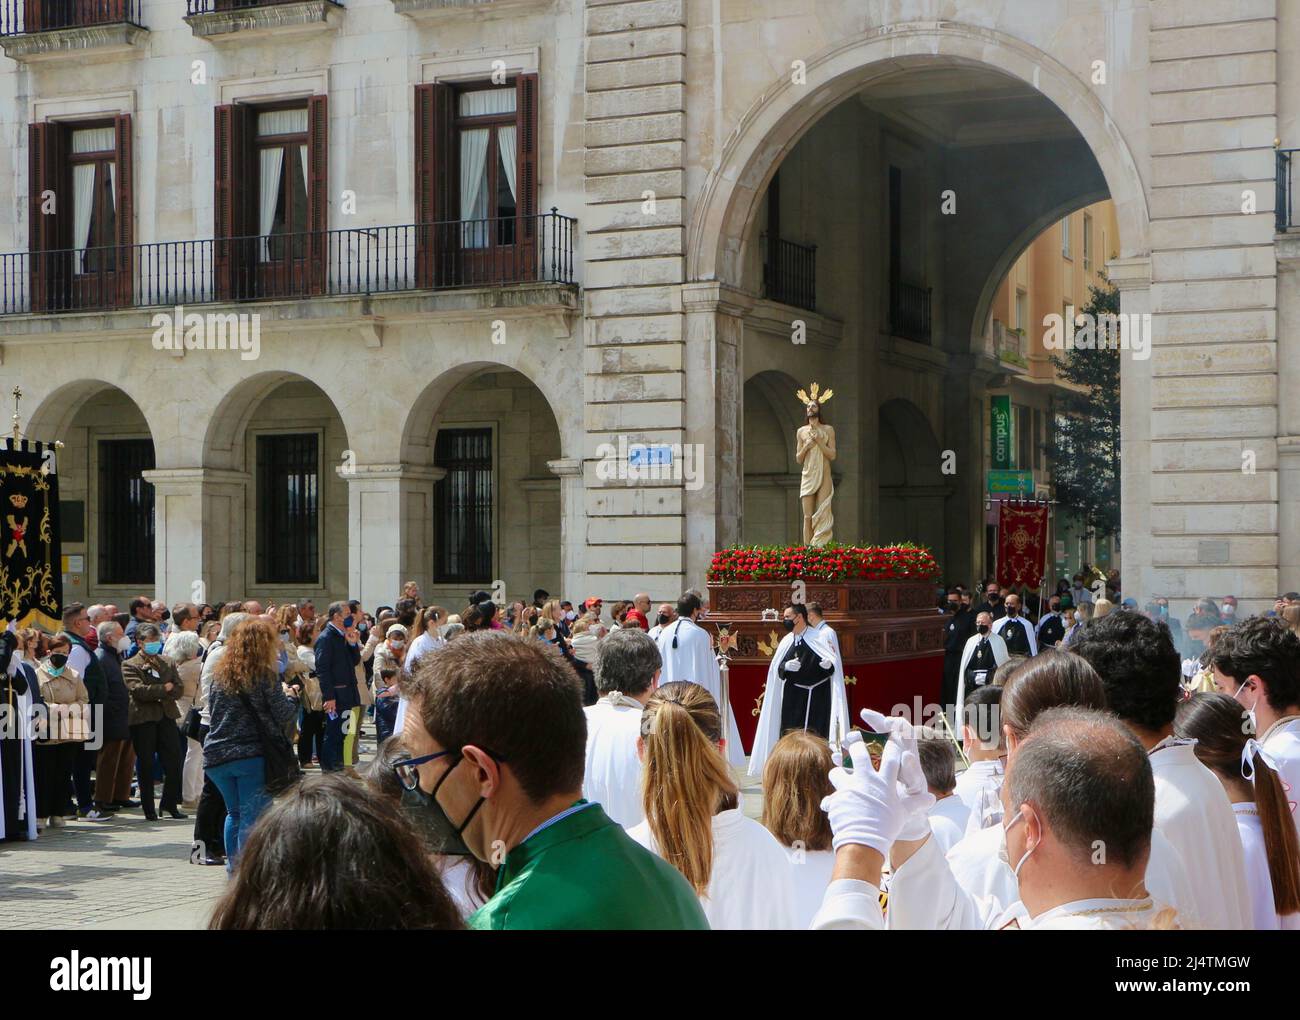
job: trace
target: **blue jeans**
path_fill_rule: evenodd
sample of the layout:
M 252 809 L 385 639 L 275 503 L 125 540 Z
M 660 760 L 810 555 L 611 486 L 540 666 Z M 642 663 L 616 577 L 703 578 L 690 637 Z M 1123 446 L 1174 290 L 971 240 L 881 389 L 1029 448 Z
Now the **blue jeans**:
M 350 709 L 336 707 L 334 720 L 326 717 L 320 755 L 320 765 L 322 772 L 335 771 L 342 769 L 346 763 L 343 761 L 345 737 L 344 730 L 344 720 L 348 717 Z
M 269 802 L 265 787 L 265 772 L 264 757 L 259 756 L 225 763 L 206 770 L 206 774 L 217 786 L 226 804 L 227 814 L 224 829 L 224 836 L 228 871 L 233 871 L 236 860 L 258 816 Z

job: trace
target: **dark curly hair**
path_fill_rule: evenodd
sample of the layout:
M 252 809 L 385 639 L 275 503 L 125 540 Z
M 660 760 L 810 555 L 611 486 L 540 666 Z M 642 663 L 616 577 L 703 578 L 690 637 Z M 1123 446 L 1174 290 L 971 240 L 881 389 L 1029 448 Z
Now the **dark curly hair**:
M 1266 699 L 1270 707 L 1279 712 L 1300 703 L 1300 638 L 1279 619 L 1264 617 L 1251 617 L 1231 627 L 1220 636 L 1210 655 L 1210 664 L 1240 684 L 1253 675 L 1260 677 L 1266 684 Z
M 1140 613 L 1114 613 L 1091 621 L 1080 630 L 1069 650 L 1087 661 L 1102 679 L 1109 709 L 1126 722 L 1149 731 L 1159 731 L 1172 724 L 1181 694 L 1181 660 L 1166 623 L 1154 622 Z

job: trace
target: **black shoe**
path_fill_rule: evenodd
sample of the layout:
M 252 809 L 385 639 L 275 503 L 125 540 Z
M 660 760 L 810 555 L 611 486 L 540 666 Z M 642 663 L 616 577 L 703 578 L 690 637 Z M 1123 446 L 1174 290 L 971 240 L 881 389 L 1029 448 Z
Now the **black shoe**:
M 144 813 L 144 818 L 149 821 L 158 821 L 158 816 L 156 812 L 152 810 L 146 810 Z
M 142 806 L 141 805 L 140 801 L 127 799 L 122 801 L 116 801 L 112 802 L 112 806 L 123 809 L 131 809 Z
M 119 810 L 118 806 L 114 803 L 99 802 L 95 802 L 94 809 L 101 813 L 108 814 L 112 814 Z
M 174 807 L 163 809 L 164 812 L 174 819 L 180 820 L 187 819 L 189 815 Z

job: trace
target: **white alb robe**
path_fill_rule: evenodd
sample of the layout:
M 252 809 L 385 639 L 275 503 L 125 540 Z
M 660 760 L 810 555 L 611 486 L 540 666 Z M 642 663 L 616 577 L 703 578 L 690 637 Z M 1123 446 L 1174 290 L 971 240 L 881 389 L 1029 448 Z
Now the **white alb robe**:
M 1277 771 L 1289 800 L 1294 806 L 1300 799 L 1300 717 L 1284 717 L 1272 725 L 1259 739 Z M 1300 832 L 1300 809 L 1293 808 L 1293 817 Z
M 689 618 L 680 618 L 661 630 L 657 643 L 662 661 L 660 685 L 675 681 L 687 681 L 696 683 L 708 690 L 722 710 L 720 671 L 710 634 Z M 729 703 L 726 707 L 727 727 L 726 749 L 729 762 L 733 765 L 741 765 L 744 761 L 744 751 L 733 711 Z M 672 647 L 675 637 L 678 647 Z
M 783 930 L 797 928 L 800 914 L 796 907 L 795 887 L 786 850 L 769 831 L 756 821 L 745 816 L 741 807 L 717 813 L 712 820 L 714 847 L 712 870 L 706 894 L 700 897 L 700 902 L 712 930 Z M 627 831 L 628 835 L 655 854 L 660 853 L 647 821 Z
M 984 827 L 1001 816 L 1000 788 L 1005 777 L 1005 758 L 975 760 L 968 768 L 957 776 L 954 796 L 961 800 L 968 810 L 966 830 L 967 834 Z
M 962 800 L 954 794 L 947 797 L 937 799 L 934 805 L 928 810 L 932 819 L 937 815 L 951 822 L 956 829 L 958 835 L 953 841 L 954 843 L 966 834 L 971 812 Z
M 796 915 L 795 926 L 801 929 L 807 928 L 820 908 L 833 873 L 835 854 L 833 850 L 815 851 L 802 851 L 786 848 L 787 856 L 791 864 L 791 872 L 794 886 Z
M 17 718 L 0 721 L 23 735 L 18 759 L 20 772 L 18 779 L 20 820 L 25 824 L 26 840 L 35 840 L 38 835 L 35 808 L 36 800 L 31 732 L 31 724 L 33 699 L 30 690 L 26 693 L 14 696 L 13 710 Z M 12 656 L 7 671 L 10 676 L 24 675 L 20 663 Z M 13 838 L 15 834 L 6 832 L 5 812 L 0 808 L 0 839 Z M 4 788 L 3 766 L 0 762 L 0 789 Z
M 1281 916 L 1276 911 L 1271 875 L 1269 870 L 1262 824 L 1255 803 L 1233 803 L 1233 808 L 1242 840 L 1247 882 L 1252 905 L 1252 927 L 1256 930 L 1300 930 L 1300 912 Z
M 1253 926 L 1242 844 L 1232 807 L 1218 778 L 1195 757 L 1194 743 L 1165 738 L 1149 752 L 1155 781 L 1155 828 L 1165 836 L 1181 860 L 1197 896 L 1189 910 L 1179 903 L 1180 922 L 1189 927 L 1223 930 L 1244 930 Z
M 636 751 L 641 729 L 642 705 L 625 695 L 617 702 L 606 694 L 594 705 L 584 708 L 587 718 L 586 762 L 582 795 L 589 801 L 601 804 L 607 815 L 626 829 L 636 825 L 644 819 L 642 795 L 642 764 Z
M 784 677 L 780 675 L 780 662 L 797 638 L 792 631 L 781 640 L 770 662 L 763 700 L 748 769 L 749 776 L 761 776 L 767 759 L 781 735 L 780 730 L 784 689 Z M 834 673 L 829 679 L 831 686 L 831 706 L 828 738 L 833 750 L 837 750 L 837 734 L 840 742 L 852 727 L 841 661 L 819 632 L 808 626 L 800 635 L 804 641 L 821 660 L 828 660 L 834 663 Z

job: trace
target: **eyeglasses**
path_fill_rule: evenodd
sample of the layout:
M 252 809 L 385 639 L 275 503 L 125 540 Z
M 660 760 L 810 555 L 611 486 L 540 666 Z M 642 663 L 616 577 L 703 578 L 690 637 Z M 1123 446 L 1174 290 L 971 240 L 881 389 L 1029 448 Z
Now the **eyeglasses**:
M 456 763 L 464 756 L 460 751 L 445 750 L 414 758 L 405 759 L 392 763 L 392 767 L 404 789 L 413 792 L 419 785 L 418 766 L 448 756 L 453 756 Z M 506 758 L 486 748 L 479 748 L 499 763 L 504 763 Z

